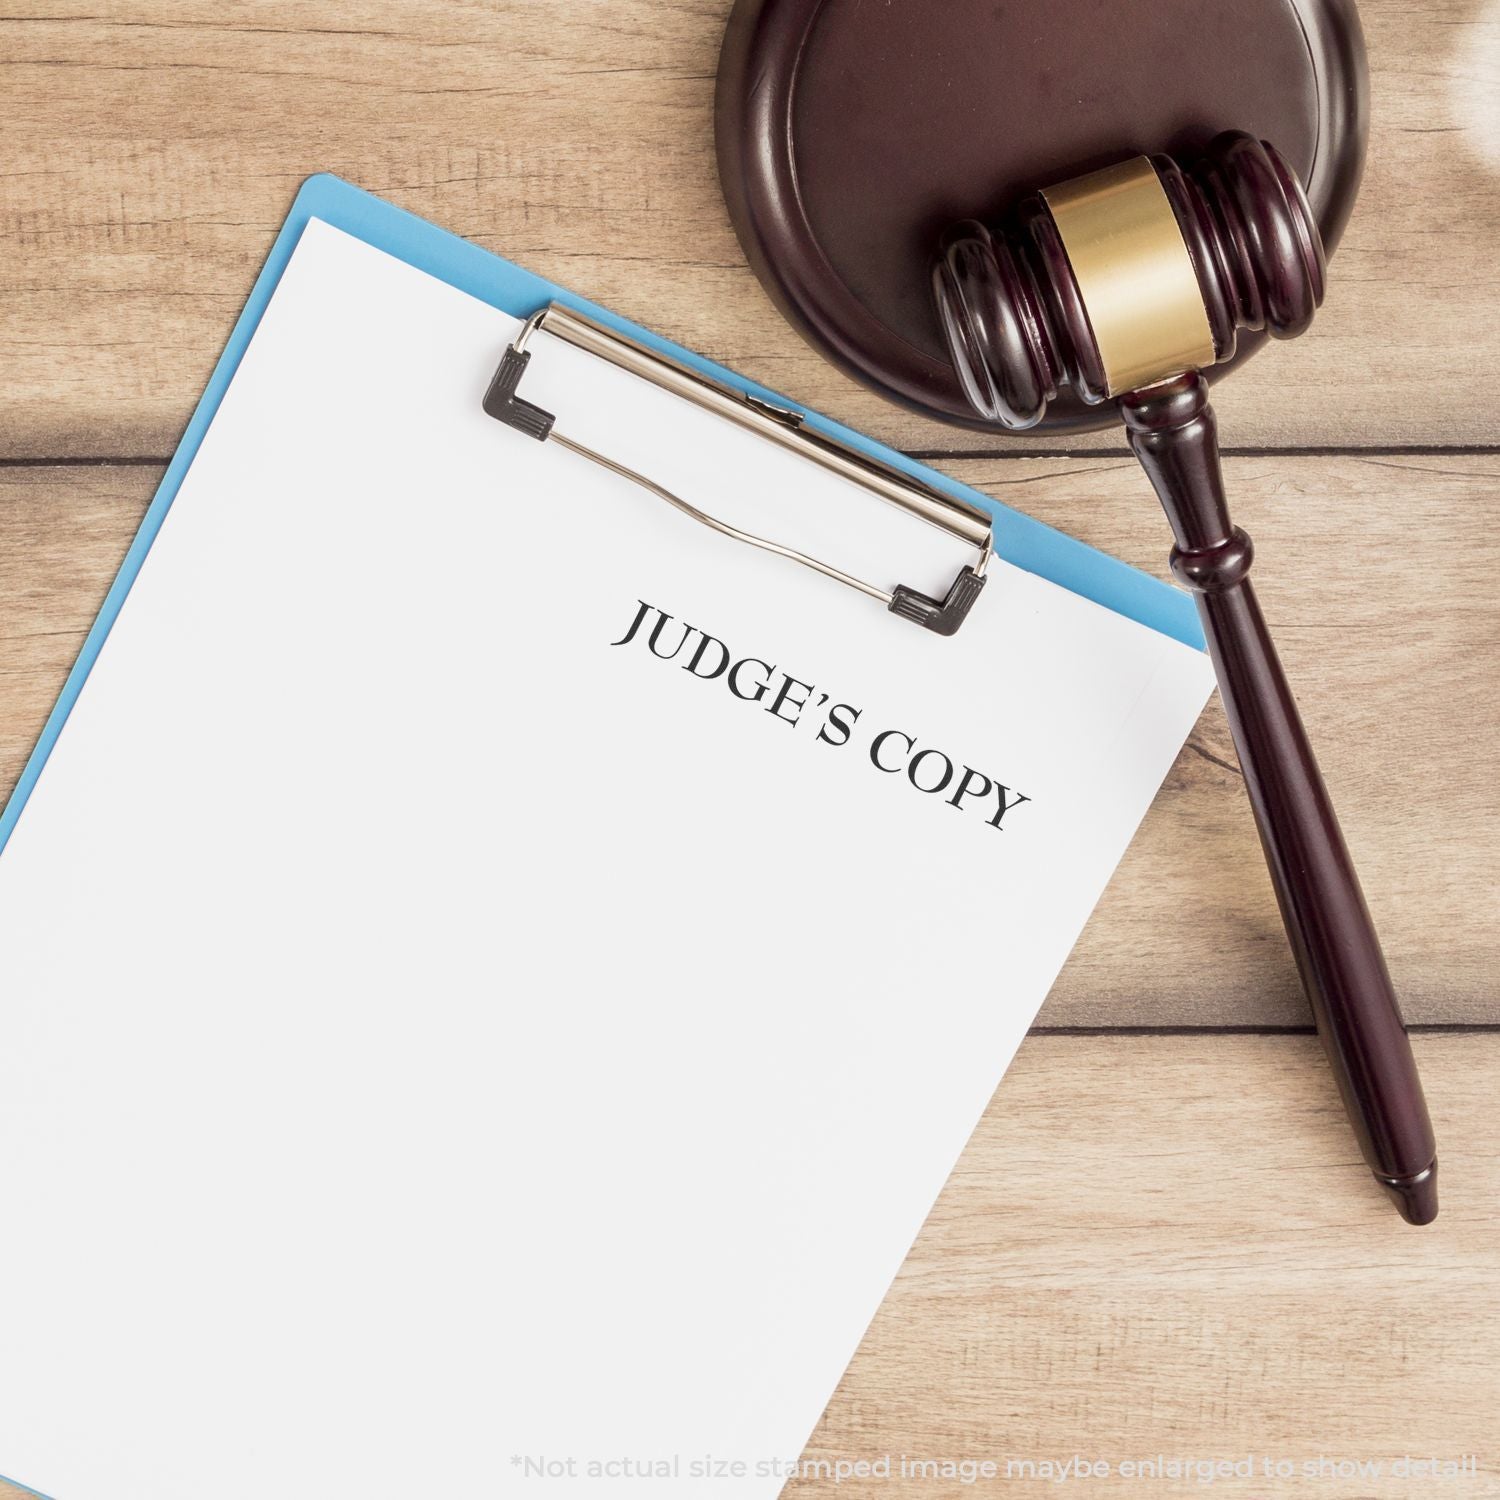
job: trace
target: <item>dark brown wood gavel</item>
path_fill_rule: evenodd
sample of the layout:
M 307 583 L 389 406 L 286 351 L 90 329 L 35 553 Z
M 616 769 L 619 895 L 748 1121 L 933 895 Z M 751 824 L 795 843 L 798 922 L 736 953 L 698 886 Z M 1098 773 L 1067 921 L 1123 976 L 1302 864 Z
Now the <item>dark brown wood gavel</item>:
M 1279 905 L 1302 981 L 1351 1121 L 1370 1169 L 1410 1223 L 1429 1223 L 1437 1214 L 1435 1142 L 1416 1066 L 1384 959 L 1336 815 L 1249 580 L 1253 551 L 1249 536 L 1231 524 L 1222 481 L 1215 421 L 1201 369 L 1233 357 L 1240 328 L 1290 338 L 1306 330 L 1324 294 L 1325 260 L 1319 232 L 1297 177 L 1272 147 L 1240 132 L 1218 136 L 1191 171 L 1164 156 L 1141 157 L 1043 191 L 1020 204 L 1011 223 L 994 234 L 973 220 L 956 225 L 945 236 L 933 275 L 938 308 L 963 387 L 977 414 L 1011 429 L 1032 426 L 1064 383 L 1090 403 L 1116 401 L 1133 450 L 1154 486 L 1175 535 L 1172 573 L 1194 592 Z

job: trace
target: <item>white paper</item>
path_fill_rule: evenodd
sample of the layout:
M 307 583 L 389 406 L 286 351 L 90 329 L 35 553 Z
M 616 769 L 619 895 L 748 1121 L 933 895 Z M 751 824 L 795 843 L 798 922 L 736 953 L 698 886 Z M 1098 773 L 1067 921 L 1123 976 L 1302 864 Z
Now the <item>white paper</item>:
M 60 1500 L 705 1495 L 774 1497 L 1211 686 L 1204 656 L 1001 562 L 961 634 L 943 640 L 828 579 L 713 535 L 637 487 L 487 419 L 478 402 L 516 322 L 316 220 L 308 227 L 0 863 L 0 1472 Z M 558 429 L 635 459 L 692 500 L 799 545 L 851 546 L 880 582 L 940 589 L 964 553 L 917 523 L 545 337 L 522 391 L 558 413 Z M 691 626 L 803 683 L 770 711 L 781 676 L 743 668 L 740 687 L 773 678 L 758 704 L 622 639 L 643 600 Z M 989 827 L 993 802 L 920 791 L 869 753 L 889 728 L 1027 797 Z M 593 1464 L 677 1460 L 678 1478 L 590 1478 Z M 860 710 L 846 744 L 818 735 L 834 705 Z M 706 1479 L 705 1456 L 746 1472 Z

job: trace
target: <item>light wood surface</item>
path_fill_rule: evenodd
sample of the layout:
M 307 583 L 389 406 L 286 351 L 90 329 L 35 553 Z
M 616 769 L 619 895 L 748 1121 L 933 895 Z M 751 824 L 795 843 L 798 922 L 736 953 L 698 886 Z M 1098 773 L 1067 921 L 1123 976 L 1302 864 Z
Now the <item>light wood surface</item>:
M 1417 1048 L 1442 1143 L 1447 1208 L 1430 1230 L 1398 1232 L 1382 1199 L 1367 1192 L 1313 1039 L 1289 1037 L 1029 1038 L 872 1326 L 808 1450 L 807 1458 L 970 1457 L 1090 1459 L 1174 1455 L 1192 1458 L 1384 1459 L 1475 1454 L 1492 1466 L 1465 1484 L 1383 1479 L 1151 1483 L 1118 1479 L 978 1483 L 811 1482 L 791 1496 L 986 1496 L 1212 1494 L 1264 1497 L 1498 1496 L 1495 1350 L 1500 1347 L 1499 1126 L 1493 1104 L 1500 1036 L 1420 1037 Z
M 791 1494 L 948 1496 L 1065 1493 L 1359 1497 L 1500 1496 L 1500 1117 L 1500 899 L 1496 577 L 1500 570 L 1500 288 L 1492 264 L 1500 233 L 1500 5 L 1494 0 L 1364 0 L 1375 121 L 1365 186 L 1313 332 L 1262 354 L 1217 394 L 1237 518 L 1257 538 L 1259 588 L 1341 812 L 1410 1020 L 1430 1028 L 1416 1039 L 1443 1152 L 1444 1211 L 1430 1230 L 1404 1228 L 1364 1173 L 1313 1038 L 1292 971 L 1218 704 L 1201 721 L 1004 1083 L 816 1434 L 808 1459 L 1132 1459 L 1480 1457 L 1481 1474 L 1454 1483 L 1380 1478 L 1164 1480 L 803 1481 Z M 823 364 L 775 315 L 743 261 L 717 193 L 711 138 L 713 71 L 727 0 L 132 0 L 0 0 L 0 796 L 13 784 L 295 190 L 307 173 L 329 169 L 897 445 L 1140 566 L 1161 574 L 1167 542 L 1159 511 L 1116 437 L 1014 443 L 941 428 L 881 404 Z
M 713 77 L 726 0 L 514 0 L 488 5 L 409 0 L 145 1 L 101 7 L 96 0 L 0 0 L 6 157 L 0 177 L 0 227 L 12 252 L 0 264 L 0 454 L 112 456 L 168 454 L 301 177 L 329 169 L 900 447 L 948 451 L 996 444 L 899 413 L 834 373 L 774 315 L 744 262 L 721 205 L 712 152 Z M 1369 0 L 1362 6 L 1372 65 L 1373 136 L 1364 188 L 1314 333 L 1252 362 L 1219 400 L 1228 441 L 1241 447 L 1500 442 L 1494 393 L 1500 382 L 1500 284 L 1492 273 L 1495 173 L 1500 164 L 1500 50 L 1495 13 L 1477 0 Z

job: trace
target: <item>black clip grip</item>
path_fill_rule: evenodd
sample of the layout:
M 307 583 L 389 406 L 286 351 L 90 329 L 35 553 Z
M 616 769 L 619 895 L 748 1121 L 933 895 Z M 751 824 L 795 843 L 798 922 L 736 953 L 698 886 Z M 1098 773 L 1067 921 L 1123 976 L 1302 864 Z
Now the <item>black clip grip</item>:
M 505 350 L 500 364 L 483 401 L 483 410 L 490 416 L 522 433 L 542 441 L 549 436 L 555 420 L 554 415 L 516 395 L 520 380 L 530 361 L 531 353 L 511 346 Z
M 971 566 L 960 571 L 944 599 L 940 602 L 904 585 L 897 585 L 891 597 L 890 612 L 943 636 L 952 636 L 959 630 L 988 579 Z

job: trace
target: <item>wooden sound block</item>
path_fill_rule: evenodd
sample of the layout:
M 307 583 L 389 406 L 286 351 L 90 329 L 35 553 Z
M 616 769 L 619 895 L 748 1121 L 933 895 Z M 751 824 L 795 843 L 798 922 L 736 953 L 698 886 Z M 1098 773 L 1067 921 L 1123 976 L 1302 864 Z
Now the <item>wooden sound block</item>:
M 923 415 L 998 432 L 972 412 L 953 370 L 933 303 L 930 268 L 941 231 L 959 219 L 994 220 L 1025 194 L 1138 153 L 1194 154 L 1222 129 L 1244 130 L 1273 143 L 1301 176 L 1328 250 L 1337 245 L 1358 188 L 1367 132 L 1367 78 L 1362 34 L 1352 0 L 1156 0 L 1108 5 L 1086 0 L 737 0 L 727 28 L 718 76 L 717 139 L 721 182 L 741 243 L 769 295 L 812 345 L 864 384 Z M 1112 404 L 1090 407 L 1065 390 L 1034 431 L 1078 430 L 1119 421 Z M 1210 371 L 1213 379 L 1249 356 L 1263 339 L 1245 335 L 1235 359 Z

